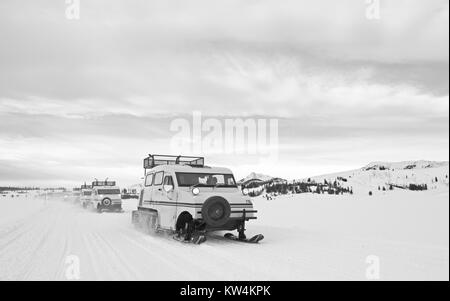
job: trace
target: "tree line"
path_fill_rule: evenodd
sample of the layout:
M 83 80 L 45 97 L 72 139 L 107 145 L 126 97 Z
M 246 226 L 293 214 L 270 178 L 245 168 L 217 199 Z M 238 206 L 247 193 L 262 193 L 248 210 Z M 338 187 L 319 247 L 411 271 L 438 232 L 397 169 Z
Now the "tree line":
M 350 187 L 345 187 L 341 185 L 339 181 L 328 181 L 326 180 L 322 183 L 318 183 L 309 179 L 306 181 L 295 181 L 291 183 L 272 183 L 264 184 L 264 189 L 267 194 L 272 194 L 281 195 L 290 193 L 291 194 L 311 193 L 324 194 L 341 195 L 346 193 L 353 194 L 353 189 Z M 263 191 L 255 192 L 250 191 L 249 196 L 256 196 Z M 259 188 L 254 183 L 249 187 L 244 188 Z

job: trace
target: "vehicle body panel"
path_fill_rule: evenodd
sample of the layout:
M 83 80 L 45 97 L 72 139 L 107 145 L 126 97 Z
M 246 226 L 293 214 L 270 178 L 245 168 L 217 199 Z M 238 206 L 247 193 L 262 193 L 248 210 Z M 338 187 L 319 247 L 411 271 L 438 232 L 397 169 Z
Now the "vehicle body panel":
M 122 208 L 122 199 L 119 187 L 115 186 L 95 186 L 92 190 L 90 201 L 90 206 L 96 209 L 103 209 L 118 210 Z M 110 203 L 107 205 L 105 205 L 105 200 L 110 200 Z M 112 193 L 110 192 L 115 191 Z
M 177 173 L 216 174 L 220 174 L 233 175 L 230 169 L 219 167 L 194 167 L 183 165 L 159 165 L 147 171 L 142 192 L 142 199 L 139 207 L 143 210 L 150 209 L 158 212 L 158 227 L 167 230 L 175 230 L 178 217 L 184 212 L 188 212 L 194 219 L 200 222 L 202 221 L 202 209 L 205 201 L 214 196 L 220 196 L 227 200 L 230 206 L 231 210 L 229 221 L 227 224 L 216 229 L 213 227 L 206 227 L 206 229 L 213 230 L 229 230 L 236 229 L 236 224 L 245 220 L 256 219 L 255 211 L 249 197 L 242 194 L 237 185 L 228 187 L 197 187 L 200 192 L 196 195 L 193 194 L 192 187 L 180 187 L 177 177 Z M 150 183 L 156 184 L 146 178 L 163 171 L 164 177 L 171 176 L 173 181 L 173 190 L 167 192 L 162 185 L 150 185 Z

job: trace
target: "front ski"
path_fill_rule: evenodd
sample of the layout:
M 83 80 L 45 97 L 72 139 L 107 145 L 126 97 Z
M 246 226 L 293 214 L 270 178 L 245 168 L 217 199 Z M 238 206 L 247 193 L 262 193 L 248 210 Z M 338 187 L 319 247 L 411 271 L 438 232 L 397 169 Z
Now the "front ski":
M 194 235 L 190 240 L 186 240 L 183 236 L 175 235 L 173 237 L 174 239 L 183 243 L 201 244 L 202 243 L 206 241 L 206 236 L 202 234 L 203 235 Z
M 240 239 L 239 238 L 239 237 L 231 233 L 226 233 L 224 236 L 225 238 L 236 241 L 250 243 L 257 243 L 265 238 L 264 237 L 261 233 L 250 238 Z

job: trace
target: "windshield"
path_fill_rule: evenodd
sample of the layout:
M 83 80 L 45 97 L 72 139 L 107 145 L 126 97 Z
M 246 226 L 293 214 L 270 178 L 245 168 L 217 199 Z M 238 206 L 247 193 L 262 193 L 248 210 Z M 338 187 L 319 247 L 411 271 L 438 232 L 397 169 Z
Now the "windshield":
M 176 173 L 177 181 L 179 186 L 182 187 L 198 186 L 199 187 L 203 186 L 208 187 L 213 187 L 217 186 L 224 187 L 236 187 L 236 183 L 232 174 L 216 174 L 194 173 Z
M 89 196 L 93 193 L 90 191 L 84 191 L 83 194 L 85 196 Z
M 98 194 L 103 195 L 104 195 L 111 194 L 109 195 L 116 194 L 120 194 L 120 189 L 98 189 Z

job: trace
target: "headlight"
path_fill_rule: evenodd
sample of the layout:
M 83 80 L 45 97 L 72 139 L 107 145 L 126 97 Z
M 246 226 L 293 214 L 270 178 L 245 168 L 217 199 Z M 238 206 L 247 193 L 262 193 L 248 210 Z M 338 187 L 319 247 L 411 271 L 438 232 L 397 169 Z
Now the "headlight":
M 242 191 L 242 192 L 244 195 L 248 195 L 249 191 L 247 188 L 244 188 Z
M 195 186 L 192 190 L 192 192 L 194 195 L 198 195 L 200 193 L 200 189 L 196 187 Z

